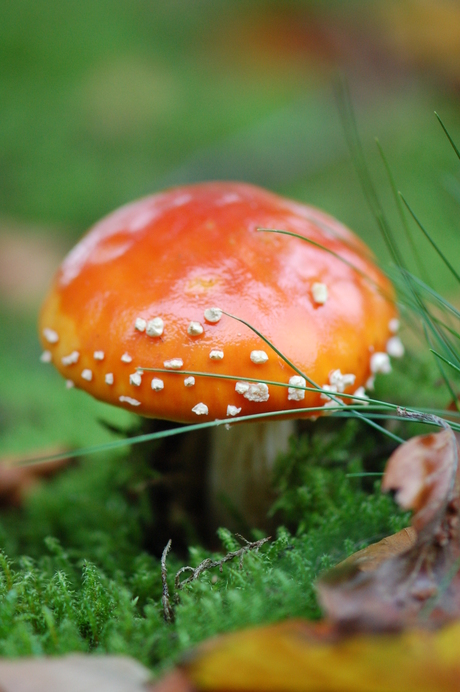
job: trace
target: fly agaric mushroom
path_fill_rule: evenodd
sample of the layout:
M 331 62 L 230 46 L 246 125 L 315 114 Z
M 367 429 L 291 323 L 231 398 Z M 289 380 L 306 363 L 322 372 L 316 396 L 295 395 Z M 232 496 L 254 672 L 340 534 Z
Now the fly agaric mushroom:
M 307 382 L 252 330 L 225 313 L 234 314 L 256 328 L 303 372 L 329 393 L 356 393 L 361 397 L 376 373 L 390 371 L 387 343 L 394 355 L 398 350 L 397 321 L 391 285 L 375 264 L 367 247 L 339 222 L 320 211 L 247 184 L 216 182 L 175 188 L 126 205 L 97 223 L 67 256 L 59 270 L 40 314 L 40 337 L 45 350 L 43 360 L 52 361 L 68 382 L 102 400 L 153 418 L 189 423 L 219 419 L 234 423 L 242 415 L 292 410 L 292 418 L 309 415 L 303 409 L 331 404 L 328 394 L 298 389 Z M 250 523 L 257 523 L 266 509 L 271 465 L 293 430 L 291 421 L 285 419 L 274 422 L 215 428 L 210 475 L 211 497 L 224 493 Z M 259 228 L 284 229 L 309 239 L 318 246 L 287 235 L 258 232 Z M 235 376 L 237 380 L 200 377 L 182 371 L 194 371 Z M 147 372 L 142 368 L 164 369 L 168 372 Z M 286 386 L 276 386 L 263 381 L 279 382 Z

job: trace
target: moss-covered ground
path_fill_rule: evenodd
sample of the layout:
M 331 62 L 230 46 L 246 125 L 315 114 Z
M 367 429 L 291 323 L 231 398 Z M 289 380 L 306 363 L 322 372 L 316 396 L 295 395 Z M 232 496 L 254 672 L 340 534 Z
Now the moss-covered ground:
M 324 3 L 268 0 L 261 3 L 107 0 L 14 0 L 0 0 L 0 236 L 27 244 L 37 231 L 59 247 L 70 247 L 91 223 L 123 203 L 166 186 L 212 178 L 248 180 L 325 209 L 354 229 L 372 247 L 385 267 L 388 255 L 354 174 L 331 87 L 337 66 L 348 71 L 366 155 L 390 222 L 398 219 L 388 180 L 372 138 L 378 134 L 398 184 L 452 262 L 459 252 L 458 215 L 458 164 L 431 111 L 439 110 L 458 144 L 460 137 L 458 99 L 447 76 L 436 82 L 435 71 L 411 72 L 410 63 L 398 68 L 392 56 L 368 51 L 380 42 L 383 30 L 369 0 Z M 181 591 L 173 624 L 163 621 L 160 557 L 149 550 L 162 519 L 140 488 L 149 476 L 148 451 L 140 447 L 80 457 L 59 475 L 34 489 L 19 508 L 0 510 L 0 655 L 10 657 L 84 651 L 130 654 L 157 672 L 173 664 L 188 647 L 216 633 L 291 616 L 317 618 L 320 614 L 313 583 L 323 570 L 363 546 L 401 528 L 407 521 L 390 498 L 379 493 L 379 475 L 382 469 L 395 444 L 390 438 L 353 420 L 330 418 L 307 424 L 275 469 L 274 482 L 278 495 L 271 513 L 276 529 L 270 542 L 244 558 L 242 570 L 236 562 L 209 571 Z M 0 455 L 42 453 L 57 445 L 78 449 L 120 438 L 114 429 L 131 430 L 135 417 L 100 404 L 79 391 L 67 391 L 58 375 L 39 361 L 40 351 L 35 331 L 36 315 L 46 282 L 28 284 L 23 262 L 3 258 L 0 251 Z M 440 408 L 449 401 L 434 361 L 403 331 L 408 354 L 389 377 L 378 379 L 376 397 L 404 404 Z M 219 531 L 220 553 L 211 553 L 198 539 L 188 540 L 186 550 L 174 543 L 167 562 L 170 592 L 174 596 L 174 573 L 185 564 L 195 566 L 211 554 L 217 559 L 240 544 L 224 527 Z M 414 229 L 417 249 L 435 288 L 449 295 L 459 288 L 428 242 Z M 418 433 L 421 426 L 389 420 L 382 423 L 403 437 Z M 335 61 L 328 37 L 343 37 L 343 60 Z M 416 265 L 401 231 L 395 235 L 412 271 Z M 17 282 L 4 280 L 8 271 L 27 286 L 17 293 Z M 244 538 L 258 540 L 263 534 L 250 530 Z
M 305 431 L 291 443 L 291 450 L 278 461 L 274 482 L 280 492 L 273 508 L 278 525 L 275 536 L 257 552 L 246 554 L 241 570 L 238 561 L 202 574 L 200 578 L 180 591 L 180 601 L 175 607 L 175 623 L 166 623 L 163 616 L 160 560 L 145 551 L 145 525 L 155 532 L 155 523 L 145 522 L 145 505 L 129 491 L 139 479 L 130 453 L 90 455 L 31 495 L 21 510 L 10 510 L 0 516 L 0 540 L 3 550 L 0 559 L 0 655 L 13 656 L 55 654 L 78 650 L 130 654 L 156 671 L 171 665 L 186 648 L 214 634 L 258 623 L 277 621 L 288 616 L 318 618 L 320 613 L 314 590 L 315 578 L 325 569 L 369 542 L 403 528 L 408 518 L 397 511 L 391 498 L 381 495 L 374 476 L 347 475 L 381 470 L 392 445 L 382 434 L 365 429 L 354 420 L 336 421 L 331 419 L 307 424 Z M 174 596 L 174 573 L 185 564 L 195 566 L 211 554 L 216 559 L 241 545 L 226 529 L 220 529 L 221 553 L 212 553 L 200 546 L 190 546 L 188 555 L 180 558 L 171 551 L 167 562 L 170 592 Z M 247 539 L 259 539 L 262 534 L 256 531 Z

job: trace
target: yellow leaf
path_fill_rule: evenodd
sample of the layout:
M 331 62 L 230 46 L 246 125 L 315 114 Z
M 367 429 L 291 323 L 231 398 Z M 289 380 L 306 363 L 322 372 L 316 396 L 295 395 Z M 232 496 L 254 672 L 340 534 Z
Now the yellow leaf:
M 191 662 L 181 668 L 192 689 L 203 691 L 324 692 L 458 692 L 460 688 L 460 623 L 455 623 L 435 632 L 420 630 L 411 630 L 398 634 L 340 636 L 325 625 L 315 625 L 299 620 L 292 620 L 276 625 L 247 630 L 215 639 L 201 647 Z

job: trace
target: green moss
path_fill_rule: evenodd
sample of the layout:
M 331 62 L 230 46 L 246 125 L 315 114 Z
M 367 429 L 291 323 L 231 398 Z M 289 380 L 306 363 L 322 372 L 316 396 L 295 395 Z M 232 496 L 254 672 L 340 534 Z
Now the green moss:
M 274 539 L 244 559 L 242 570 L 237 562 L 207 572 L 180 592 L 180 603 L 175 606 L 175 623 L 164 623 L 161 601 L 162 589 L 159 559 L 144 552 L 142 503 L 132 499 L 129 489 L 139 478 L 139 468 L 129 454 L 86 459 L 34 493 L 22 509 L 3 514 L 0 520 L 0 539 L 7 552 L 0 555 L 0 655 L 10 656 L 58 654 L 70 651 L 92 651 L 130 654 L 156 671 L 172 664 L 186 648 L 212 635 L 249 625 L 276 621 L 290 616 L 316 618 L 320 615 L 313 582 L 322 571 L 363 545 L 400 528 L 407 519 L 398 513 L 390 498 L 383 497 L 367 476 L 348 478 L 346 473 L 383 466 L 387 445 L 383 436 L 352 421 L 321 420 L 292 443 L 290 452 L 279 461 L 274 479 L 280 493 L 272 512 L 290 529 L 280 526 Z M 168 559 L 169 589 L 174 596 L 174 573 L 185 563 L 172 553 Z M 190 548 L 187 562 L 194 567 L 211 554 L 207 549 L 197 546 Z M 224 529 L 219 532 L 223 553 L 236 548 L 237 540 Z M 374 455 L 376 445 L 381 447 L 381 455 Z
M 407 517 L 398 514 L 391 499 L 379 493 L 380 482 L 374 482 L 375 475 L 382 472 L 391 447 L 381 433 L 366 429 L 355 418 L 339 424 L 336 419 L 317 421 L 308 434 L 292 439 L 290 453 L 279 459 L 275 474 L 275 486 L 279 494 L 271 513 L 279 517 L 300 536 L 307 536 L 310 540 L 317 532 L 323 543 L 325 552 L 330 553 L 341 549 L 344 541 L 371 541 L 394 530 L 399 530 L 400 520 L 407 522 Z
M 312 80 L 309 58 L 287 62 L 284 69 L 260 68 L 250 59 L 254 45 L 238 43 L 239 26 L 257 25 L 257 18 L 243 3 L 182 3 L 180 14 L 173 3 L 137 4 L 123 0 L 98 3 L 82 0 L 59 4 L 49 0 L 41 3 L 20 0 L 1 3 L 0 148 L 3 174 L 0 191 L 3 213 L 66 226 L 68 241 L 101 215 L 125 201 L 170 184 L 215 177 L 236 177 L 271 186 L 324 208 L 356 229 L 383 258 L 386 254 L 351 167 L 332 101 L 319 74 Z M 131 654 L 155 670 L 170 665 L 188 646 L 216 633 L 291 616 L 319 617 L 313 582 L 324 569 L 366 544 L 401 528 L 407 519 L 379 489 L 374 477 L 349 474 L 381 472 L 393 445 L 383 436 L 355 423 L 331 419 L 308 426 L 276 468 L 275 481 L 279 494 L 272 513 L 279 527 L 274 540 L 257 554 L 247 556 L 241 571 L 236 563 L 206 574 L 182 591 L 174 625 L 167 625 L 162 617 L 160 560 L 143 550 L 155 525 L 155 511 L 136 489 L 148 473 L 138 452 L 95 456 L 82 460 L 29 497 L 22 509 L 2 513 L 0 521 L 0 656 L 58 654 L 73 651 L 102 651 Z M 61 379 L 40 364 L 34 320 L 2 307 L 0 318 L 0 442 L 2 454 L 44 449 L 55 443 L 77 448 L 104 442 L 114 437 L 96 421 L 100 418 L 127 429 L 132 417 L 94 401 L 79 391 L 66 392 Z M 399 184 L 444 249 L 447 235 L 454 255 L 459 241 L 455 232 L 458 210 L 454 200 L 440 193 L 441 182 L 456 192 L 455 159 L 426 114 L 435 106 L 447 117 L 455 139 L 460 128 L 457 103 L 428 91 L 386 89 L 359 104 L 365 147 L 385 208 L 394 206 L 372 136 L 378 132 Z M 394 376 L 378 383 L 377 397 L 432 407 L 446 402 L 442 387 L 433 395 L 432 383 L 439 375 L 432 361 L 406 358 Z M 453 284 L 443 265 L 435 262 L 432 272 L 435 286 L 450 290 Z M 189 547 L 189 564 L 196 565 L 211 554 L 204 547 Z M 168 561 L 171 592 L 174 572 L 185 563 L 172 553 Z M 416 235 L 422 257 L 428 265 L 433 255 L 431 247 Z M 221 530 L 222 552 L 235 548 L 234 538 Z M 218 39 L 202 43 L 211 26 Z M 404 427 L 405 436 L 419 427 Z

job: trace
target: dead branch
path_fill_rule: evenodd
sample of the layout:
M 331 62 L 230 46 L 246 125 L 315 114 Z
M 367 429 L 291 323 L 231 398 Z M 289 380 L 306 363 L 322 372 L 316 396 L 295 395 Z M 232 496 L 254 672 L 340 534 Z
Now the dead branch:
M 218 560 L 213 560 L 209 557 L 203 561 L 195 568 L 188 566 L 183 567 L 176 573 L 175 580 L 175 588 L 178 592 L 186 585 L 194 581 L 204 572 L 210 569 L 217 567 L 222 571 L 222 567 L 224 563 L 234 560 L 236 558 L 240 558 L 239 568 L 242 569 L 243 561 L 245 554 L 251 551 L 257 552 L 260 547 L 271 539 L 271 537 L 267 537 L 255 542 L 249 542 L 241 536 L 236 534 L 238 538 L 244 541 L 245 545 L 238 550 L 229 552 L 222 558 Z M 182 581 L 180 578 L 184 572 L 192 572 L 192 574 Z
M 166 559 L 168 554 L 171 547 L 171 539 L 170 539 L 164 549 L 161 559 L 161 574 L 163 590 L 162 599 L 164 620 L 168 623 L 173 623 L 175 618 L 173 608 L 171 607 L 170 600 L 169 590 L 167 582 L 167 576 Z
M 218 566 L 221 572 L 224 563 L 234 560 L 235 558 L 239 558 L 239 569 L 242 570 L 244 557 L 249 551 L 257 552 L 262 545 L 271 540 L 270 536 L 254 542 L 250 542 L 239 534 L 234 534 L 246 544 L 238 550 L 229 552 L 225 556 L 218 560 L 213 560 L 209 557 L 203 561 L 195 568 L 188 566 L 183 567 L 175 574 L 175 591 L 179 591 L 186 585 L 194 581 L 204 572 Z M 174 611 L 171 603 L 167 579 L 167 574 L 166 559 L 171 547 L 171 540 L 169 540 L 163 551 L 161 559 L 161 574 L 163 590 L 162 598 L 163 612 L 164 620 L 168 623 L 173 623 L 175 618 Z M 182 581 L 180 579 L 181 575 L 186 572 L 191 572 L 192 574 Z M 177 604 L 180 600 L 176 592 L 174 599 Z
M 424 413 L 420 412 L 407 410 L 406 408 L 401 407 L 397 406 L 397 415 L 401 417 L 409 419 L 418 421 L 424 423 L 437 425 L 445 429 L 450 429 L 450 427 L 446 421 L 442 418 L 433 414 Z

